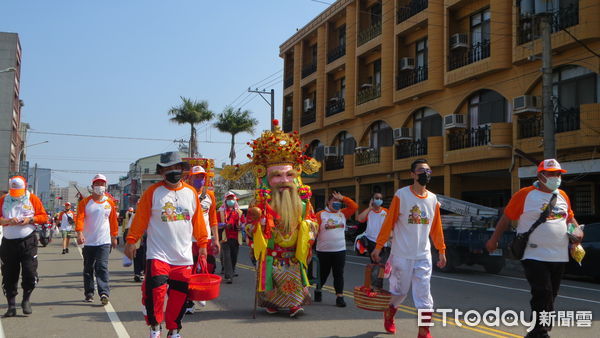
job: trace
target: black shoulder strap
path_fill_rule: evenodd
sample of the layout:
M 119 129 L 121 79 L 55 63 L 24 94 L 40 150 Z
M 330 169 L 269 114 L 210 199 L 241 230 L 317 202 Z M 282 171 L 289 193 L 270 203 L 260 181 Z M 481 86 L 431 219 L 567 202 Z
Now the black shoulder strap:
M 558 194 L 553 194 L 549 202 L 547 207 L 540 215 L 540 216 L 527 232 L 526 234 L 528 235 L 532 233 L 539 225 L 545 222 L 551 211 L 554 207 L 556 203 L 557 195 Z

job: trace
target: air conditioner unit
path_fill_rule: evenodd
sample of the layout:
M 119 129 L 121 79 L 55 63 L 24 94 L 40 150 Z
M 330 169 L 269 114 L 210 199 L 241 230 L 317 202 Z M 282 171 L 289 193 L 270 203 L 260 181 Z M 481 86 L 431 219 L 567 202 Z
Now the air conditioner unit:
M 513 98 L 513 114 L 517 114 L 525 112 L 541 112 L 541 97 L 537 96 L 527 95 L 524 95 Z
M 468 38 L 467 34 L 462 33 L 458 33 L 450 36 L 450 49 L 467 48 L 469 47 L 468 42 Z
M 313 103 L 312 99 L 308 98 L 306 99 L 304 99 L 304 112 L 308 112 L 309 110 L 313 108 Z
M 396 140 L 412 140 L 413 138 L 413 129 L 404 127 L 402 128 L 397 128 L 393 130 L 393 139 Z
M 338 156 L 338 148 L 334 146 L 326 146 L 324 149 L 324 155 L 327 157 L 334 157 Z
M 466 124 L 465 122 L 464 115 L 458 114 L 452 114 L 444 117 L 444 129 L 462 128 L 466 128 Z
M 415 67 L 415 59 L 410 57 L 404 57 L 400 59 L 400 70 L 413 70 Z

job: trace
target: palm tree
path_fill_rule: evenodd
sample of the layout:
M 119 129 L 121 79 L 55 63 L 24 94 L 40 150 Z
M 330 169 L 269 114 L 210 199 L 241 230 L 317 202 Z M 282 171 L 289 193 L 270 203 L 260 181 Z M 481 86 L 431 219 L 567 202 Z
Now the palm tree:
M 236 156 L 234 147 L 236 134 L 246 132 L 253 135 L 255 126 L 258 124 L 258 120 L 252 117 L 251 116 L 251 112 L 247 110 L 235 109 L 229 106 L 224 109 L 224 111 L 217 116 L 217 121 L 213 124 L 219 131 L 231 134 L 231 148 L 229 156 L 231 160 L 231 164 L 232 166 Z
M 214 116 L 213 112 L 208 109 L 208 102 L 204 100 L 200 101 L 191 100 L 190 98 L 181 97 L 182 103 L 180 106 L 172 107 L 168 112 L 168 114 L 173 116 L 170 121 L 180 124 L 190 124 L 191 128 L 191 131 L 189 143 L 189 156 L 193 157 L 198 154 L 196 129 L 195 125 L 211 120 Z

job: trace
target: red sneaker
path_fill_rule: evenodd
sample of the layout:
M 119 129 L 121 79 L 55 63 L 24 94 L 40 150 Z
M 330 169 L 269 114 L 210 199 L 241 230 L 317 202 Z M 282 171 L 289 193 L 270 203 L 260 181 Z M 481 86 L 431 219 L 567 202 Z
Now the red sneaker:
M 430 335 L 429 327 L 428 327 L 422 326 L 424 327 L 419 327 L 419 331 L 418 336 L 417 338 L 432 338 L 431 333 Z M 421 328 L 425 330 L 427 332 L 424 335 L 420 333 Z
M 296 306 L 290 308 L 290 317 L 294 317 L 304 312 L 304 309 L 302 307 Z
M 396 315 L 397 309 L 392 305 L 390 305 L 386 311 L 384 313 L 384 327 L 387 332 L 393 334 L 397 331 L 396 330 L 394 319 L 395 313 Z
M 278 313 L 278 309 L 276 308 L 266 308 L 267 315 L 268 314 L 274 314 Z

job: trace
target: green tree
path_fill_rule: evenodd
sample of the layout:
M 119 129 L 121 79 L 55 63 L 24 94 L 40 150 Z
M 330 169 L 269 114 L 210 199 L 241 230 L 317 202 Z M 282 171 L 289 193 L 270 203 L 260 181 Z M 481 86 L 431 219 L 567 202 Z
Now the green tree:
M 219 131 L 231 134 L 231 148 L 229 156 L 232 166 L 236 156 L 234 147 L 235 143 L 235 136 L 239 133 L 246 132 L 253 135 L 255 126 L 258 124 L 258 120 L 252 117 L 251 116 L 251 112 L 247 110 L 235 109 L 229 106 L 224 109 L 224 111 L 217 116 L 217 121 L 213 124 Z
M 170 121 L 180 124 L 190 124 L 191 130 L 189 145 L 189 156 L 194 157 L 199 154 L 197 144 L 196 125 L 208 121 L 212 120 L 214 116 L 213 112 L 208 109 L 208 102 L 204 100 L 200 101 L 191 100 L 190 98 L 181 97 L 182 103 L 181 105 L 173 107 L 167 113 L 172 116 Z

